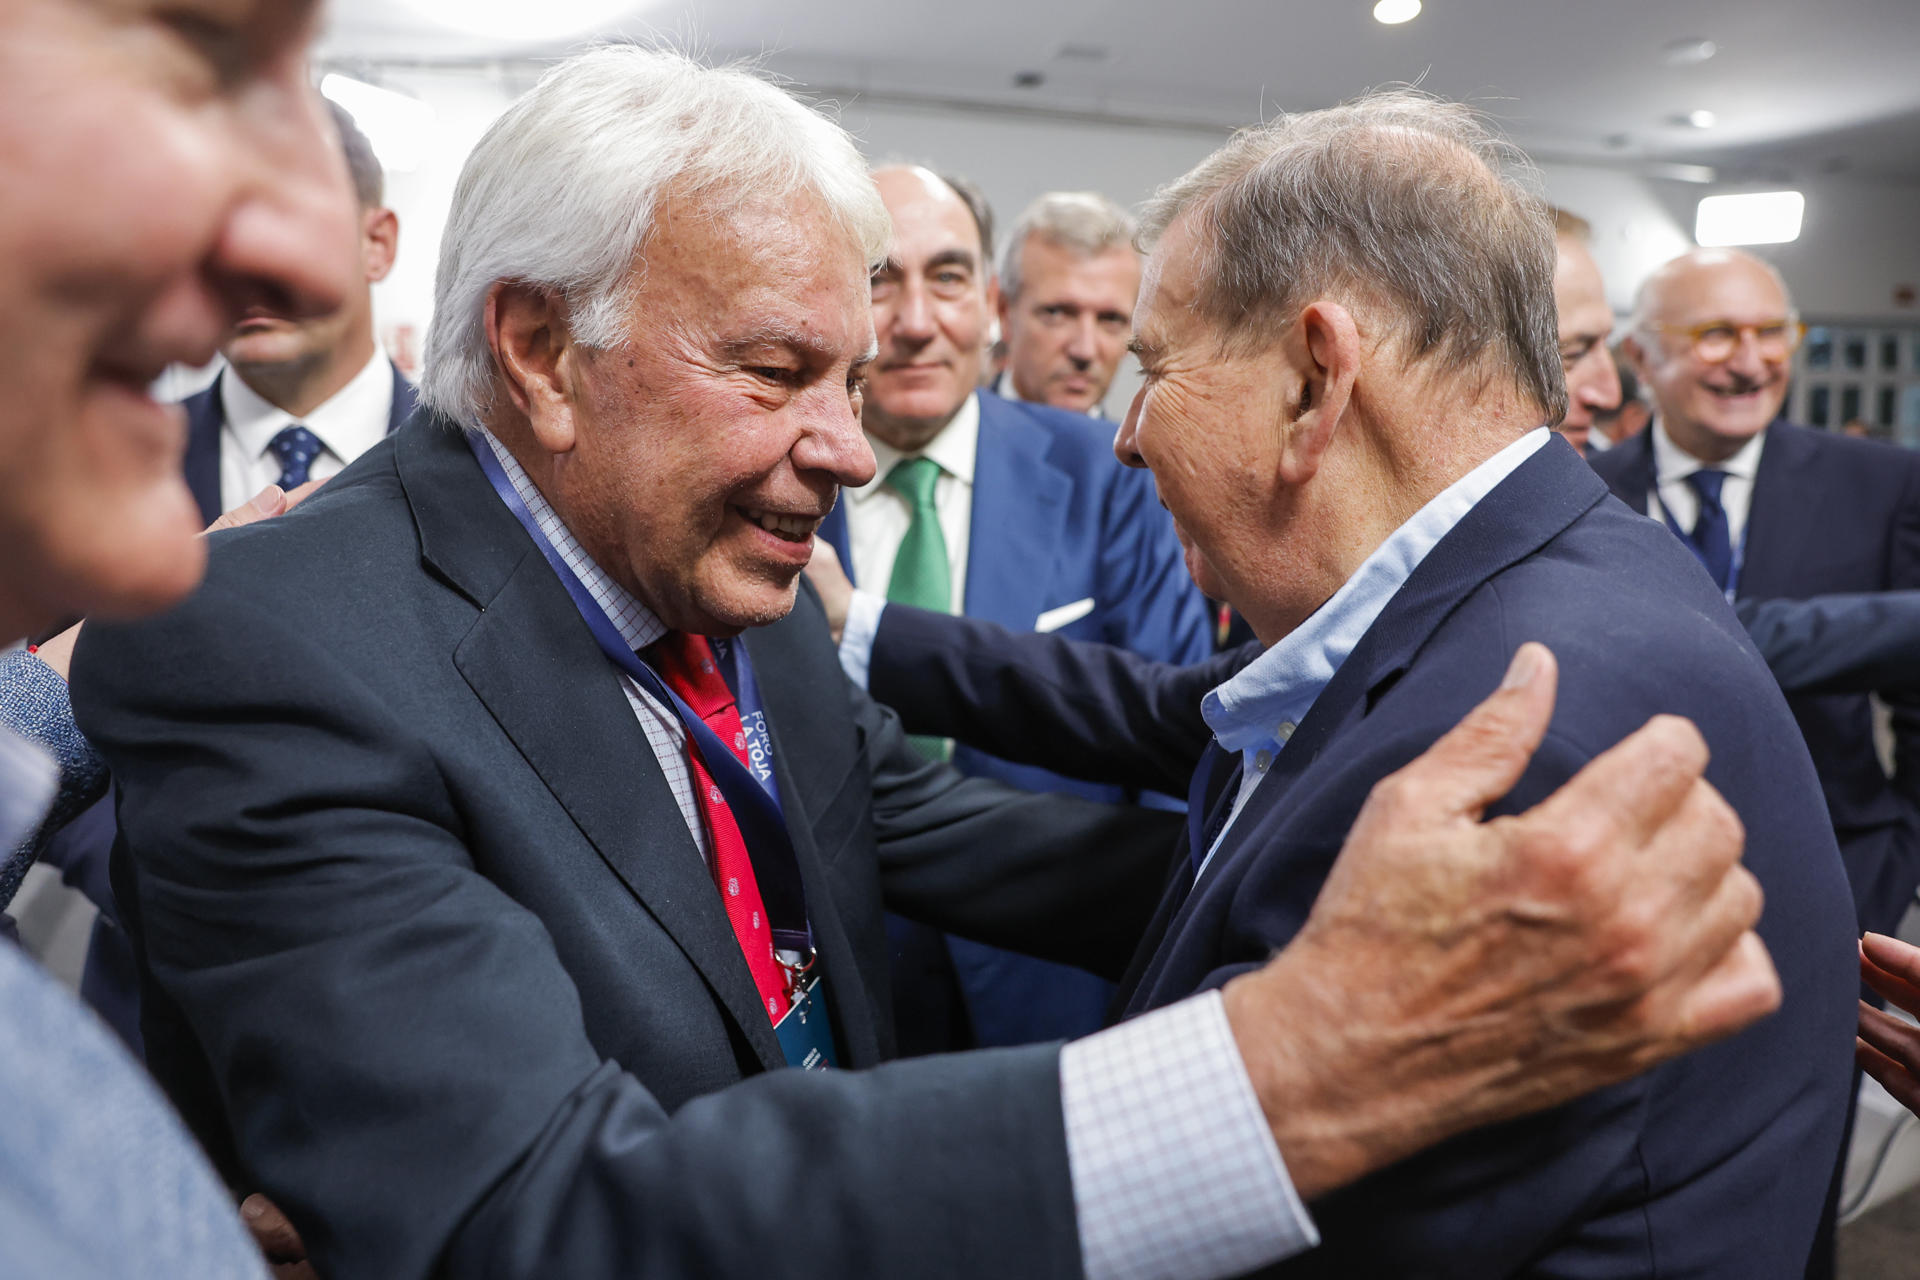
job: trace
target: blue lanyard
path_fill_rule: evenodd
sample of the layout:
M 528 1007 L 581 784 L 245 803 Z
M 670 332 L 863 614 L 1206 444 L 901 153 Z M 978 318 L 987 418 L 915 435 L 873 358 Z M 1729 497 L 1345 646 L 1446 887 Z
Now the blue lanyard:
M 1661 494 L 1661 484 L 1656 463 L 1653 474 L 1653 495 L 1659 501 L 1664 521 L 1669 528 L 1704 564 L 1706 559 L 1693 541 L 1690 531 L 1683 530 L 1674 518 L 1670 505 Z M 1731 561 L 1725 595 L 1730 604 L 1734 601 L 1744 563 L 1744 542 L 1749 529 L 1743 527 L 1740 541 L 1731 547 Z
M 752 767 L 745 766 L 700 717 L 631 648 L 576 573 L 546 537 L 485 440 L 469 432 L 468 445 L 498 495 L 526 531 L 555 572 L 605 656 L 677 717 L 710 777 L 721 790 L 745 841 L 776 946 L 791 950 L 811 950 L 812 942 L 801 877 L 773 774 L 771 742 L 751 665 L 744 646 L 727 641 L 714 642 L 715 653 L 735 690 Z

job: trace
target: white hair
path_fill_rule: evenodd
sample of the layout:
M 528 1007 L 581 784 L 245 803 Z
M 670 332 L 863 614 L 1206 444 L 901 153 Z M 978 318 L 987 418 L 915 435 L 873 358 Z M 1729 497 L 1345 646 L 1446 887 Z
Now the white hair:
M 477 426 L 491 407 L 495 369 L 484 326 L 485 297 L 498 281 L 552 288 L 566 301 L 574 340 L 593 349 L 617 348 L 624 340 L 624 320 L 645 272 L 639 255 L 659 203 L 669 194 L 697 196 L 717 210 L 747 198 L 784 200 L 805 192 L 823 200 L 831 217 L 876 265 L 886 254 L 891 224 L 863 160 L 844 130 L 752 69 L 707 67 L 675 52 L 609 45 L 559 63 L 498 119 L 477 144 L 462 170 L 443 237 L 420 396 L 427 405 L 464 426 Z
M 1111 199 L 1094 191 L 1078 192 L 1052 192 L 1041 195 L 1021 213 L 1011 228 L 1002 253 L 999 274 L 1003 296 L 1017 300 L 1022 282 L 1022 260 L 1026 240 L 1035 235 L 1089 257 L 1120 247 L 1132 249 L 1138 226 L 1128 212 Z

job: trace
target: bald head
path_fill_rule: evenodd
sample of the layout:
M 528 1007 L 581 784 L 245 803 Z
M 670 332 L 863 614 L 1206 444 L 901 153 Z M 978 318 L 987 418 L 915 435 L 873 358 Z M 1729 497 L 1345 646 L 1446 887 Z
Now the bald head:
M 873 178 L 892 221 L 893 235 L 887 260 L 872 277 L 873 318 L 881 351 L 868 376 L 863 422 L 869 433 L 903 452 L 923 448 L 955 415 L 979 384 L 986 330 L 996 302 L 988 260 L 985 204 L 963 198 L 961 185 L 920 166 L 898 166 L 878 170 Z
M 1632 331 L 1623 348 L 1652 395 L 1660 424 L 1675 444 L 1705 462 L 1725 461 L 1764 429 L 1778 415 L 1786 393 L 1791 355 L 1800 333 L 1784 281 L 1773 267 L 1743 250 L 1700 249 L 1678 257 L 1652 273 L 1637 294 Z

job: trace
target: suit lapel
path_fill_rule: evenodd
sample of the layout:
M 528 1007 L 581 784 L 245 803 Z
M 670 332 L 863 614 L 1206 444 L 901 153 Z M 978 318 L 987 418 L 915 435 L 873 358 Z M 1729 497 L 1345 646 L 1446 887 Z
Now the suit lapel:
M 393 389 L 387 430 L 389 434 L 398 429 L 415 411 L 418 406 L 418 398 L 414 386 L 399 370 L 397 366 L 392 369 Z
M 1020 631 L 1031 630 L 1042 611 L 1065 602 L 1052 598 L 1056 550 L 1072 490 L 1072 478 L 1047 461 L 1048 435 L 998 398 L 984 392 L 979 395 L 980 421 L 970 522 L 968 565 L 962 608 L 967 616 L 991 620 Z
M 834 506 L 816 534 L 834 548 L 839 557 L 841 567 L 850 580 L 854 577 L 855 569 L 850 547 L 850 540 L 846 514 L 847 496 L 843 490 L 839 495 Z M 866 587 L 866 589 L 884 594 L 885 587 Z
M 1763 598 L 1792 594 L 1789 584 L 1797 581 L 1797 561 L 1807 542 L 1803 532 L 1814 523 L 1807 505 L 1827 490 L 1805 470 L 1818 465 L 1819 460 L 1800 433 L 1778 422 L 1769 427 L 1754 483 L 1744 538 L 1738 596 Z
M 1644 515 L 1649 513 L 1649 498 L 1654 476 L 1652 441 L 1653 431 L 1649 426 L 1617 448 L 1623 455 L 1626 465 L 1612 482 L 1611 486 L 1616 495 L 1634 510 Z
M 396 436 L 396 464 L 421 533 L 423 554 L 439 573 L 481 607 L 474 626 L 454 650 L 453 664 L 598 854 L 680 947 L 769 1069 L 785 1063 L 709 873 L 613 668 L 594 640 L 550 567 L 487 483 L 456 426 L 425 415 Z
M 745 633 L 745 646 L 755 672 L 773 746 L 774 766 L 786 824 L 799 866 L 813 938 L 826 976 L 829 1001 L 840 1029 L 844 1065 L 861 1065 L 879 1060 L 878 1034 L 869 1001 L 850 998 L 866 984 L 843 923 L 815 835 L 812 806 L 833 797 L 853 763 L 844 752 L 832 749 L 809 730 L 819 715 L 818 692 L 823 679 L 832 681 L 838 669 L 823 673 L 808 666 L 804 649 L 791 634 L 796 628 L 822 625 L 804 596 L 793 614 L 781 622 Z
M 210 523 L 223 512 L 220 470 L 220 438 L 224 422 L 220 399 L 221 374 L 210 387 L 183 402 L 187 418 L 187 445 L 182 465 L 184 477 L 205 522 Z

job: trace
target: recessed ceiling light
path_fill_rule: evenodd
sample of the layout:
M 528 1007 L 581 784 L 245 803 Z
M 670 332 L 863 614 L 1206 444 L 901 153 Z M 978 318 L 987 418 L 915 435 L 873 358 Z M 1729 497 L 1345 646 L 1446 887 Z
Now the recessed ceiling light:
M 533 5 L 521 0 L 402 0 L 408 7 L 439 23 L 472 34 L 505 39 L 550 41 L 568 38 L 601 28 L 643 6 L 640 0 L 543 0 Z
M 1418 16 L 1422 9 L 1421 0 L 1378 0 L 1373 9 L 1373 17 L 1379 22 L 1386 25 L 1398 25 L 1409 21 Z
M 1802 192 L 1790 190 L 1715 196 L 1702 199 L 1697 208 L 1695 239 L 1702 246 L 1711 247 L 1792 242 L 1801 232 L 1805 201 Z
M 1714 127 L 1718 120 L 1712 111 L 1704 109 L 1698 109 L 1687 113 L 1686 118 L 1687 124 L 1696 129 L 1709 129 Z
M 1712 58 L 1717 52 L 1717 46 L 1713 41 L 1702 38 L 1685 38 L 1670 42 L 1663 47 L 1663 56 L 1667 64 L 1674 66 L 1696 65 Z
M 1652 162 L 1645 167 L 1648 176 L 1667 180 L 1700 184 L 1714 183 L 1718 176 L 1715 168 L 1704 165 L 1667 162 Z

